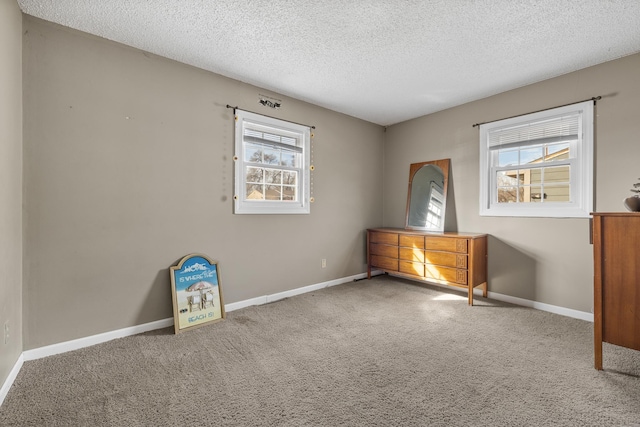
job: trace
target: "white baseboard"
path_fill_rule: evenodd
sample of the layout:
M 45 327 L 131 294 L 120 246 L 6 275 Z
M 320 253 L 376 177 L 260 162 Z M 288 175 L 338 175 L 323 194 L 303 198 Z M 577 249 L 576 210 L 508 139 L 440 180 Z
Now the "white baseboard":
M 22 354 L 21 354 L 13 367 L 4 383 L 0 389 L 0 406 L 1 406 L 16 378 L 24 362 L 24 358 Z
M 173 326 L 173 317 L 91 336 L 25 351 L 21 357 L 26 361 L 33 360 L 82 348 L 119 338 L 130 336 L 149 331 Z M 360 279 L 367 278 L 366 273 L 356 275 L 319 283 L 270 295 L 266 295 L 225 305 L 225 311 L 229 312 L 255 305 L 261 305 L 283 299 Z M 593 314 L 571 309 L 492 292 L 488 292 L 488 298 L 513 304 L 532 308 L 583 320 L 593 322 Z M 473 293 L 481 295 L 481 290 L 475 289 Z M 378 272 L 372 272 L 373 276 Z
M 488 298 L 521 306 L 528 307 L 569 317 L 592 322 L 594 321 L 593 313 L 590 313 L 544 303 L 529 300 L 493 292 L 488 292 Z M 474 295 L 478 292 L 482 295 L 482 290 L 474 290 Z
M 367 273 L 363 273 L 355 275 L 319 283 L 274 294 L 262 296 L 229 304 L 225 304 L 225 311 L 229 312 L 255 305 L 261 305 L 297 295 L 314 291 L 325 288 L 342 284 L 367 277 Z
M 60 343 L 25 351 L 23 353 L 24 361 L 28 361 L 50 356 L 94 345 L 115 339 L 134 335 L 149 331 L 173 326 L 174 322 L 174 318 L 168 318 L 148 323 L 134 326 Z M 367 277 L 366 273 L 356 275 L 342 278 L 303 287 L 278 293 L 254 298 L 230 304 L 225 304 L 225 311 L 229 312 L 254 305 L 260 305 L 297 295 L 349 282 L 358 279 Z
M 69 341 L 24 351 L 20 357 L 0 390 L 0 405 L 1 405 L 24 362 L 54 355 L 87 347 L 108 341 L 162 328 L 173 326 L 174 318 L 169 318 L 148 323 Z M 290 297 L 368 277 L 366 273 L 355 275 L 319 283 L 274 294 L 262 296 L 225 305 L 225 311 L 229 312 L 255 305 L 260 305 Z M 488 292 L 488 298 L 513 304 L 527 307 L 588 321 L 593 322 L 593 314 L 566 308 L 492 292 Z M 372 276 L 381 274 L 381 271 L 372 271 Z M 474 294 L 482 294 L 481 290 L 475 289 Z
M 28 361 L 50 356 L 87 347 L 119 338 L 121 338 L 149 331 L 163 328 L 173 326 L 174 322 L 173 318 L 169 318 L 117 330 L 77 339 L 69 341 L 50 345 L 30 350 L 23 351 L 24 360 Z
M 266 304 L 268 296 L 262 296 L 253 298 L 229 304 L 225 304 L 225 312 L 229 312 L 244 308 L 251 306 Z
M 266 297 L 268 302 L 272 302 L 280 300 L 286 298 L 291 297 L 305 293 L 311 292 L 325 288 L 334 286 L 342 284 L 367 277 L 367 273 L 362 273 L 356 275 L 319 283 L 299 288 L 270 295 Z
M 487 296 L 488 298 L 520 306 L 532 308 L 539 310 L 587 321 L 592 322 L 594 321 L 593 313 L 590 313 L 558 306 L 548 304 L 525 299 L 488 291 Z M 460 292 L 467 295 L 467 291 L 463 289 L 442 284 L 432 283 L 428 283 L 428 284 Z M 482 290 L 474 287 L 474 296 L 482 296 Z

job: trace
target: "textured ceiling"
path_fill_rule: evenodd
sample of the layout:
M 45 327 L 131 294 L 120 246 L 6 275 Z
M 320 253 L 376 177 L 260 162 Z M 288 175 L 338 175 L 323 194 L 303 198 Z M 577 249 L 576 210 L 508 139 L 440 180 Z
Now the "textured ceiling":
M 17 0 L 24 13 L 131 46 L 381 125 L 389 125 L 634 53 L 640 52 L 640 0 L 634 0 L 232 0 Z

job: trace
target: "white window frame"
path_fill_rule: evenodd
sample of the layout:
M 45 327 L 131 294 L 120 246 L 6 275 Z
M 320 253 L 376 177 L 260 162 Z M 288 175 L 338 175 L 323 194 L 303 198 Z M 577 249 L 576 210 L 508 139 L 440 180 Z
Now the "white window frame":
M 593 100 L 583 102 L 480 125 L 480 216 L 540 217 L 569 218 L 588 218 L 593 210 L 594 118 Z M 497 181 L 496 176 L 498 168 L 492 161 L 498 157 L 492 154 L 492 150 L 489 146 L 489 136 L 492 131 L 547 120 L 551 118 L 579 113 L 578 139 L 570 142 L 569 159 L 562 163 L 570 165 L 570 200 L 566 202 L 520 203 L 497 203 Z M 522 142 L 520 147 L 526 147 L 528 142 Z M 510 169 L 518 169 L 520 166 L 511 166 Z
M 310 128 L 305 126 L 250 112 L 237 109 L 235 113 L 235 177 L 234 214 L 310 214 Z M 294 167 L 290 167 L 279 165 L 264 165 L 271 169 L 296 171 L 298 175 L 295 200 L 254 200 L 246 197 L 246 168 L 257 165 L 245 160 L 245 129 L 249 129 L 286 137 L 295 138 L 298 142 L 296 146 L 301 152 L 299 157 L 301 164 Z

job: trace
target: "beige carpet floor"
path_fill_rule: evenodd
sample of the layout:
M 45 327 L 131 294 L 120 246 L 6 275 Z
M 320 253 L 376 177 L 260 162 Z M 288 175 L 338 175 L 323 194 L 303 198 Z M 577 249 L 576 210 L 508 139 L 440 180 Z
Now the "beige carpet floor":
M 384 276 L 369 280 L 346 284 L 265 305 L 230 312 L 226 320 L 175 336 L 170 329 L 163 329 L 25 363 L 0 410 L 0 426 L 514 426 L 640 426 L 640 352 L 604 344 L 604 372 L 593 369 L 592 323 L 480 298 L 474 307 L 467 306 L 465 294 Z

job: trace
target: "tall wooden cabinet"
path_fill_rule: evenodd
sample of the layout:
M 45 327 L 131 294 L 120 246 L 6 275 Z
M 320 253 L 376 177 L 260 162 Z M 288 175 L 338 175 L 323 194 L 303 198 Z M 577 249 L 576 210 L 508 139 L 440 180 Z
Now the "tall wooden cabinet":
M 640 350 L 640 213 L 593 213 L 594 275 L 594 337 L 595 369 L 602 370 L 602 342 L 608 343 L 633 349 Z
M 473 306 L 473 287 L 482 286 L 483 296 L 487 297 L 487 234 L 481 234 L 450 232 L 426 232 L 393 228 L 376 228 L 367 230 L 368 278 L 371 278 L 371 269 L 378 269 L 393 275 L 411 279 L 464 288 L 468 290 L 468 304 Z

